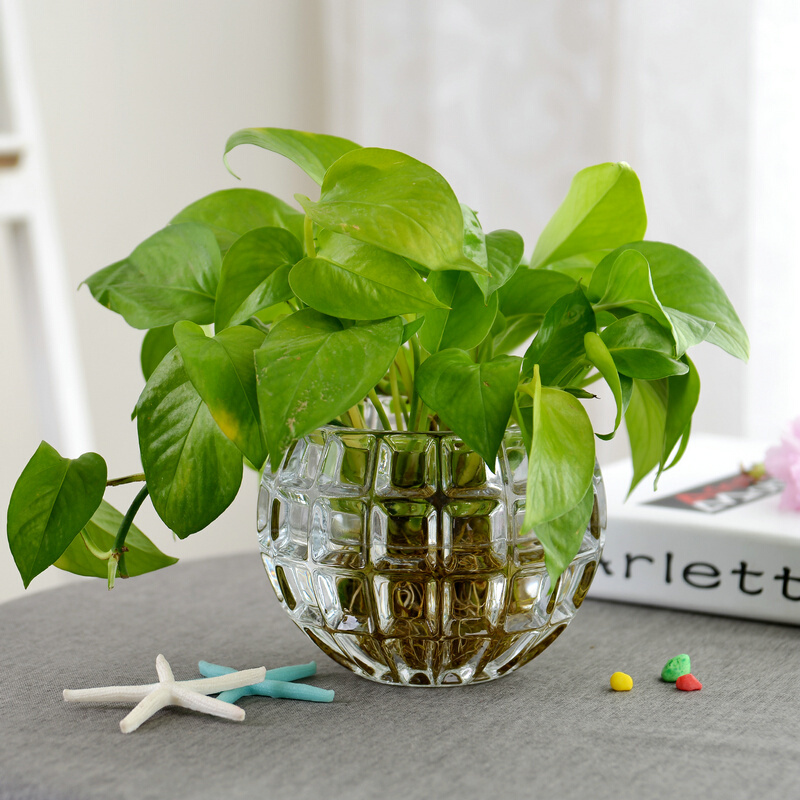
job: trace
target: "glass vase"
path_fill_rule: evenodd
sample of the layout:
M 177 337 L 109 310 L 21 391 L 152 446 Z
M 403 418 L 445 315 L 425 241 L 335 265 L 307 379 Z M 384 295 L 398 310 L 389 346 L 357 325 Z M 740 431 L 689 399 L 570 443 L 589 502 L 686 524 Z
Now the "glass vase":
M 521 667 L 547 648 L 561 634 L 585 598 L 601 556 L 605 523 L 605 496 L 599 468 L 594 475 L 595 506 L 579 551 L 551 593 L 542 545 L 532 532 L 522 533 L 528 458 L 518 429 L 508 429 L 493 470 L 452 432 L 415 433 L 325 427 L 298 441 L 275 473 L 265 469 L 258 498 L 258 528 L 261 553 L 272 587 L 289 616 L 324 653 L 357 674 L 380 683 L 419 686 L 449 686 L 493 680 Z

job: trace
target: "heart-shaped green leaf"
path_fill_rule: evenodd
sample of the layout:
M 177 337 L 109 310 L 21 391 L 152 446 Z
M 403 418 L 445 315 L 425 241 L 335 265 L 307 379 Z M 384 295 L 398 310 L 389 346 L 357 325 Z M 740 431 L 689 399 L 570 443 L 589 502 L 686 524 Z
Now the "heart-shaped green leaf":
M 649 381 L 634 379 L 630 400 L 625 413 L 626 428 L 629 438 L 633 464 L 633 477 L 629 491 L 629 495 L 643 478 L 661 462 L 663 456 L 668 398 L 668 379 Z
M 617 247 L 627 242 L 638 241 L 644 236 L 647 220 L 639 179 L 628 164 L 621 162 L 602 164 L 586 168 L 575 175 L 566 197 L 539 237 L 531 261 L 531 268 L 544 265 L 584 252 Z
M 343 138 L 333 136 L 279 128 L 246 128 L 238 131 L 230 136 L 226 144 L 224 161 L 229 170 L 235 175 L 228 165 L 227 154 L 236 147 L 242 144 L 251 144 L 282 155 L 295 163 L 318 184 L 322 184 L 325 173 L 333 163 L 346 153 L 361 147 L 353 142 Z
M 175 341 L 173 333 L 173 325 L 148 330 L 142 342 L 140 357 L 141 368 L 146 382 L 166 355 L 175 347 Z
M 191 381 L 184 366 L 177 346 L 160 364 L 149 380 L 140 398 L 136 409 L 140 450 L 150 496 L 157 513 L 169 528 L 182 538 L 204 528 L 220 515 L 234 499 L 241 483 L 243 468 L 241 452 L 221 431 Z
M 597 267 L 593 277 L 590 297 L 603 295 L 614 262 L 624 249 L 634 249 L 641 253 L 648 261 L 654 289 L 662 305 L 715 325 L 707 334 L 707 339 L 736 357 L 746 361 L 749 356 L 749 339 L 731 303 L 718 281 L 700 261 L 687 252 L 672 245 L 658 242 L 643 241 L 625 245 L 609 254 Z
M 490 331 L 497 312 L 498 303 L 497 294 L 492 294 L 487 302 L 472 275 L 464 272 L 446 271 L 431 274 L 427 282 L 439 299 L 447 308 L 434 309 L 425 313 L 426 322 L 420 333 L 420 342 L 428 352 L 433 353 L 450 348 L 469 349 L 478 345 Z
M 594 503 L 594 487 L 590 485 L 583 497 L 576 506 L 557 518 L 540 524 L 535 527 L 535 534 L 542 544 L 545 554 L 545 565 L 550 577 L 551 592 L 555 588 L 557 580 L 569 565 L 579 550 L 593 511 Z
M 524 356 L 523 375 L 531 376 L 534 364 L 538 364 L 543 385 L 557 385 L 566 370 L 575 362 L 584 356 L 584 338 L 587 332 L 595 332 L 596 328 L 595 316 L 591 306 L 585 296 L 582 288 L 578 286 L 573 292 L 557 300 L 546 313 L 540 329 Z
M 609 351 L 619 372 L 630 377 L 648 380 L 653 380 L 674 375 L 682 375 L 688 371 L 688 365 L 672 357 L 675 351 L 674 340 L 668 331 L 649 315 L 637 313 L 620 319 L 609 326 L 602 332 L 601 337 Z
M 210 324 L 214 318 L 214 305 L 221 264 L 219 248 L 211 230 L 205 226 L 194 222 L 185 222 L 164 228 L 140 244 L 128 258 L 96 272 L 85 281 L 95 299 L 103 305 L 122 315 L 131 327 L 142 329 L 171 325 L 181 319 L 189 319 L 200 324 Z
M 503 356 L 476 365 L 464 350 L 450 349 L 432 355 L 421 364 L 416 377 L 416 388 L 423 401 L 454 431 L 492 467 L 510 417 L 519 378 L 521 359 L 509 356 Z
M 265 227 L 250 231 L 235 242 L 224 258 L 216 297 L 215 326 L 218 331 L 228 326 L 241 324 L 258 311 L 290 299 L 293 295 L 288 282 L 288 275 L 293 265 L 304 256 L 299 241 L 287 231 L 276 227 Z
M 578 283 L 574 279 L 556 272 L 542 269 L 534 270 L 521 266 L 498 292 L 500 310 L 507 318 L 522 315 L 544 315 L 557 299 L 574 291 Z
M 486 270 L 468 259 L 463 252 L 464 224 L 461 207 L 450 186 L 441 175 L 430 167 L 400 152 L 375 148 L 364 148 L 346 153 L 328 170 L 322 183 L 320 201 L 314 202 L 300 195 L 295 196 L 312 220 L 320 226 L 382 248 L 411 260 L 431 270 L 466 270 L 487 274 Z
M 522 529 L 527 531 L 565 515 L 581 502 L 590 488 L 595 465 L 595 445 L 592 424 L 581 402 L 567 392 L 542 386 L 537 368 L 529 391 L 533 399 L 532 409 L 531 442 L 526 493 L 526 511 Z
M 86 453 L 76 459 L 63 458 L 52 446 L 43 441 L 24 469 L 12 491 L 7 514 L 7 530 L 9 546 L 25 587 L 39 574 L 56 561 L 91 518 L 102 501 L 107 479 L 106 465 L 102 457 L 94 453 Z
M 310 309 L 304 309 L 276 323 L 260 349 L 256 353 L 259 409 L 272 466 L 277 468 L 283 453 L 293 439 L 301 437 L 346 411 L 365 396 L 385 374 L 394 359 L 401 341 L 404 325 L 399 317 L 345 328 L 339 320 Z
M 290 285 L 295 294 L 308 305 L 322 313 L 345 319 L 371 320 L 404 314 L 424 312 L 434 308 L 447 308 L 405 259 L 371 245 L 367 245 L 349 237 L 322 231 L 319 238 L 318 258 L 305 258 L 295 265 L 289 276 Z
M 304 214 L 269 193 L 247 188 L 235 188 L 218 191 L 204 197 L 185 208 L 171 220 L 172 224 L 191 221 L 204 224 L 212 230 L 223 256 L 237 239 L 252 230 L 264 227 L 276 227 L 286 229 L 301 241 L 303 237 Z
M 178 559 L 169 556 L 160 551 L 135 525 L 131 525 L 125 539 L 125 563 L 127 574 L 132 577 L 154 571 L 177 563 Z M 81 535 L 78 535 L 54 564 L 58 568 L 75 574 L 106 579 L 108 575 L 108 566 L 106 561 L 98 558 L 89 551 Z M 84 528 L 82 532 L 100 551 L 110 551 L 114 546 L 117 532 L 123 520 L 123 515 L 104 500 Z
M 221 430 L 256 468 L 260 468 L 266 458 L 266 449 L 260 429 L 260 421 L 256 389 L 256 379 L 254 353 L 263 343 L 266 334 L 252 327 L 238 326 L 226 329 L 209 339 L 200 327 L 187 321 L 175 324 L 174 333 L 189 378 Z

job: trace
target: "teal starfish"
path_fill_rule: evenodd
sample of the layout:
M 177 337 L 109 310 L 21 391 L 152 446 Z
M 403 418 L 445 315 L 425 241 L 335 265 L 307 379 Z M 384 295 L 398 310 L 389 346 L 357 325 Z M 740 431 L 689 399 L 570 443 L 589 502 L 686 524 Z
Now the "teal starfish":
M 313 676 L 316 672 L 316 662 L 267 670 L 264 681 L 249 686 L 225 691 L 218 695 L 217 699 L 229 703 L 234 703 L 245 696 L 257 695 L 278 698 L 296 699 L 317 702 L 332 702 L 334 698 L 334 691 L 303 684 L 296 684 L 291 681 Z M 233 668 L 217 665 L 202 660 L 197 665 L 203 677 L 217 677 L 235 672 Z

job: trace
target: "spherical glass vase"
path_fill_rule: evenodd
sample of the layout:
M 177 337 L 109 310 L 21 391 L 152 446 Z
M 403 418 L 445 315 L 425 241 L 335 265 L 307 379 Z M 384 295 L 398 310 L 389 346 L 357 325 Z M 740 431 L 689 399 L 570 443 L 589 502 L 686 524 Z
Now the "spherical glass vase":
M 521 534 L 525 505 L 527 457 L 519 430 L 508 429 L 493 471 L 452 432 L 418 433 L 338 428 L 327 426 L 296 442 L 275 474 L 265 468 L 258 499 L 258 531 L 262 558 L 273 589 L 289 616 L 323 652 L 360 676 L 386 684 L 421 686 L 458 685 L 492 680 L 521 667 L 547 648 L 564 630 L 586 596 L 601 556 L 605 523 L 605 495 L 599 468 L 594 475 L 595 506 L 579 551 L 551 593 L 542 545 L 533 533 Z

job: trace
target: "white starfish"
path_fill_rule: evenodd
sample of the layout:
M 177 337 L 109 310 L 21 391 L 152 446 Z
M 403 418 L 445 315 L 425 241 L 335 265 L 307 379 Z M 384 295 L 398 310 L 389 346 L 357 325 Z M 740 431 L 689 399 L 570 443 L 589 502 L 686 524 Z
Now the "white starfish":
M 76 690 L 64 689 L 63 700 L 70 702 L 104 703 L 115 702 L 137 702 L 136 707 L 119 723 L 122 733 L 132 732 L 159 710 L 169 705 L 178 706 L 237 721 L 244 721 L 245 711 L 236 705 L 205 696 L 228 690 L 240 688 L 264 681 L 266 671 L 264 667 L 230 673 L 219 677 L 180 681 L 176 681 L 170 666 L 164 656 L 159 654 L 156 660 L 156 670 L 159 679 L 158 683 L 135 686 L 115 686 Z

